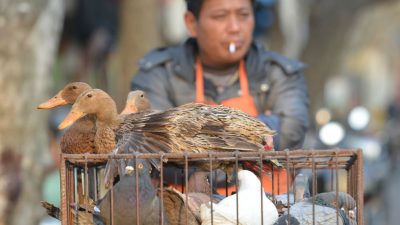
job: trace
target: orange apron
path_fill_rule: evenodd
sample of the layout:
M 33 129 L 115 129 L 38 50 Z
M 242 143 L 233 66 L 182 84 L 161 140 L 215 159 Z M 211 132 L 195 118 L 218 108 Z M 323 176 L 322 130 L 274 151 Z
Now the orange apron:
M 241 92 L 241 96 L 236 97 L 225 100 L 221 102 L 221 106 L 222 105 L 238 109 L 252 116 L 256 117 L 258 114 L 256 106 L 253 98 L 250 94 L 246 70 L 244 60 L 241 60 L 239 66 L 239 77 Z M 270 193 L 275 192 L 272 194 L 281 194 L 287 192 L 287 174 L 285 169 L 278 169 L 276 168 L 273 172 L 274 181 L 274 185 L 272 185 L 272 175 L 263 175 L 263 184 L 264 190 Z M 196 97 L 195 102 L 202 103 L 212 105 L 216 105 L 216 103 L 205 100 L 204 91 L 204 85 L 203 72 L 202 65 L 199 58 L 197 58 L 196 63 Z M 236 190 L 235 185 L 227 187 L 217 187 L 217 192 L 222 195 L 229 195 Z

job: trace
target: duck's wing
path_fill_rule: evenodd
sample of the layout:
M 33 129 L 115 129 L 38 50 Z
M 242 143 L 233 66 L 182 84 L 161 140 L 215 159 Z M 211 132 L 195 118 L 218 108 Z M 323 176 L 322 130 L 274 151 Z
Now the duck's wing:
M 167 131 L 162 129 L 162 125 L 163 121 L 159 119 L 160 117 L 159 112 L 151 111 L 129 114 L 122 117 L 122 122 L 118 129 L 115 131 L 116 137 L 116 147 L 112 154 L 116 155 L 121 154 L 149 153 L 170 152 L 170 148 L 175 148 L 171 144 L 171 139 Z M 129 160 L 119 159 L 112 159 L 107 162 L 105 172 L 106 176 L 105 180 L 107 188 L 112 184 L 116 176 L 125 174 L 126 167 L 130 165 Z M 148 160 L 155 168 L 159 169 L 160 165 L 160 160 L 152 158 Z
M 206 150 L 225 151 L 254 151 L 259 150 L 263 147 L 261 142 L 257 143 L 250 140 L 239 132 L 227 130 L 226 120 L 222 120 L 221 117 L 228 116 L 223 112 L 217 112 L 213 111 L 213 107 L 196 103 L 192 103 L 174 108 L 161 112 L 147 112 L 127 115 L 124 120 L 120 129 L 116 132 L 117 136 L 117 142 L 120 143 L 122 138 L 130 150 L 125 152 L 137 151 L 143 153 L 184 151 L 199 152 Z
M 149 153 L 157 153 L 161 151 L 160 149 L 170 149 L 170 147 L 166 145 L 164 141 L 160 141 L 160 139 L 165 137 L 159 136 L 148 137 L 143 134 L 145 133 L 137 132 L 132 132 L 128 133 L 122 134 L 121 135 L 118 140 L 117 145 L 112 154 L 116 155 L 121 154 Z M 105 170 L 105 177 L 106 187 L 111 187 L 115 177 L 118 175 L 125 175 L 126 167 L 133 165 L 132 159 L 112 159 L 108 160 Z M 153 167 L 157 168 L 159 171 L 160 165 L 160 160 L 153 158 L 147 160 L 149 160 Z
M 221 119 L 222 116 L 227 116 L 225 112 L 212 111 L 213 107 L 201 104 L 193 103 L 188 104 L 161 112 L 144 112 L 126 115 L 123 120 L 120 126 L 116 131 L 117 147 L 115 154 L 150 153 L 156 153 L 163 152 L 167 153 L 174 152 L 206 152 L 213 151 L 217 152 L 222 151 L 256 151 L 264 149 L 262 143 L 256 143 L 237 132 L 230 131 L 226 129 L 226 121 Z M 115 174 L 123 172 L 126 165 L 126 161 L 121 160 L 109 162 L 109 169 L 108 173 Z M 155 168 L 159 168 L 160 164 L 158 159 L 152 159 L 151 162 Z

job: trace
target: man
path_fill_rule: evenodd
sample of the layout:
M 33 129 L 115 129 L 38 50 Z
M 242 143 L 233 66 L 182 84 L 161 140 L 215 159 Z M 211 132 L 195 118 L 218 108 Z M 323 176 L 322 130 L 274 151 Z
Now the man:
M 133 79 L 131 85 L 132 90 L 140 89 L 146 92 L 154 109 L 165 109 L 196 101 L 197 102 L 221 104 L 240 109 L 249 114 L 257 117 L 279 133 L 274 138 L 275 150 L 301 148 L 308 123 L 308 94 L 302 71 L 304 67 L 302 63 L 288 59 L 276 53 L 264 50 L 262 46 L 254 42 L 252 36 L 254 27 L 253 0 L 186 0 L 188 10 L 185 14 L 184 18 L 186 26 L 191 36 L 184 44 L 175 47 L 156 49 L 140 60 L 140 70 Z
M 287 59 L 275 53 L 264 50 L 259 44 L 252 42 L 252 36 L 254 25 L 253 9 L 251 0 L 187 0 L 188 10 L 184 17 L 185 22 L 191 36 L 184 44 L 176 47 L 158 49 L 145 56 L 140 62 L 140 70 L 132 81 L 131 89 L 143 89 L 148 95 L 154 109 L 165 109 L 196 101 L 212 101 L 219 104 L 229 101 L 239 102 L 238 106 L 244 106 L 269 126 L 279 132 L 275 140 L 275 149 L 300 148 L 302 145 L 306 129 L 308 125 L 308 99 L 306 85 L 302 74 L 303 64 L 299 62 Z M 240 87 L 244 83 L 240 76 L 239 65 L 242 60 L 245 61 L 248 86 Z M 229 46 L 232 42 L 236 49 L 234 53 L 229 53 Z M 248 97 L 251 99 L 249 105 L 240 102 Z M 196 77 L 196 65 L 198 70 L 202 69 L 203 73 Z M 202 63 L 196 64 L 197 58 Z M 199 88 L 199 83 L 205 85 Z M 250 96 L 246 95 L 249 89 Z

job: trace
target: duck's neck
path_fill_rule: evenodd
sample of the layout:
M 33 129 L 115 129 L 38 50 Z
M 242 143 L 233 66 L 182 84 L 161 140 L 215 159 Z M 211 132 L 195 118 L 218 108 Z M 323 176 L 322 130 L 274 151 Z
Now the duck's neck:
M 96 114 L 97 118 L 96 123 L 96 127 L 106 127 L 115 128 L 119 125 L 121 121 L 117 112 L 116 106 L 114 102 L 110 102 L 110 104 L 103 108 L 101 111 Z
M 96 114 L 97 118 L 96 123 L 96 127 L 95 144 L 97 153 L 110 153 L 114 149 L 116 144 L 115 139 L 115 130 L 119 125 L 121 121 L 119 118 L 115 105 L 112 107 L 105 107 L 101 112 Z

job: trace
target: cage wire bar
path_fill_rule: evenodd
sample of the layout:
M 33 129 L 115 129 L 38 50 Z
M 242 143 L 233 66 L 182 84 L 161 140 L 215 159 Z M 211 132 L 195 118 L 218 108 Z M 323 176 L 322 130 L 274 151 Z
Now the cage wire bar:
M 61 165 L 60 170 L 61 180 L 61 219 L 62 225 L 79 224 L 76 210 L 81 207 L 86 211 L 88 210 L 87 206 L 89 189 L 88 171 L 94 168 L 103 167 L 109 159 L 156 159 L 160 160 L 160 184 L 163 184 L 164 178 L 164 167 L 171 163 L 180 163 L 180 168 L 184 169 L 184 173 L 181 179 L 185 187 L 181 191 L 190 191 L 188 187 L 188 172 L 190 164 L 194 162 L 206 162 L 209 166 L 210 177 L 209 184 L 212 191 L 214 187 L 214 172 L 213 165 L 220 161 L 229 161 L 233 163 L 236 172 L 238 168 L 238 163 L 245 161 L 251 161 L 260 166 L 268 160 L 278 160 L 287 172 L 286 178 L 288 184 L 290 184 L 290 174 L 296 174 L 302 170 L 310 170 L 312 179 L 310 192 L 314 201 L 317 192 L 317 173 L 322 170 L 330 170 L 330 191 L 336 192 L 336 202 L 338 199 L 338 192 L 341 190 L 349 194 L 355 199 L 356 205 L 356 221 L 358 225 L 363 225 L 363 204 L 362 151 L 359 149 L 336 149 L 334 150 L 304 150 L 282 151 L 254 152 L 229 152 L 219 153 L 215 152 L 203 153 L 175 153 L 121 154 L 117 155 L 107 154 L 61 154 Z M 160 185 L 160 190 L 159 194 L 161 205 L 161 216 L 160 224 L 164 224 L 163 222 L 165 217 L 164 208 L 164 186 Z M 278 169 L 272 165 L 271 179 L 272 183 L 270 188 L 273 198 L 275 195 L 275 189 L 279 189 L 280 183 L 275 187 L 274 179 L 279 178 L 273 172 Z M 116 203 L 113 196 L 114 194 L 111 187 L 111 208 L 110 206 L 111 223 L 114 224 L 114 207 Z M 345 172 L 345 187 L 341 188 L 342 180 L 339 176 L 341 171 Z M 188 225 L 188 204 L 185 204 L 185 211 L 183 217 Z M 98 200 L 98 186 L 104 184 L 95 184 L 95 191 L 94 200 Z M 293 199 L 296 199 L 296 186 L 294 181 L 292 181 Z M 288 213 L 290 213 L 290 201 L 289 194 L 287 194 L 287 201 L 286 205 Z M 136 204 L 132 208 L 139 216 L 139 209 L 140 205 Z M 313 215 L 313 223 L 315 223 L 315 200 L 312 207 Z M 337 224 L 339 224 L 339 209 L 336 205 L 336 212 Z M 211 218 L 212 222 L 214 218 L 213 211 L 213 201 L 211 201 Z M 236 219 L 238 220 L 240 213 L 239 204 L 236 205 L 237 212 Z M 238 181 L 237 175 L 234 182 L 236 193 Z M 83 180 L 83 185 L 78 182 L 78 176 Z M 138 173 L 136 169 L 134 175 L 138 180 Z M 138 215 L 136 221 L 137 225 L 141 219 Z M 261 168 L 258 173 L 257 176 L 262 173 Z M 138 182 L 136 182 L 136 190 L 138 190 Z M 93 179 L 96 182 L 103 179 Z M 212 192 L 208 196 L 212 199 Z M 186 195 L 186 202 L 188 202 L 188 195 Z M 139 197 L 137 191 L 135 197 Z M 266 178 L 260 177 L 261 181 Z M 287 191 L 289 191 L 289 185 L 287 186 Z M 238 197 L 235 201 L 238 203 Z M 262 213 L 262 204 L 260 210 Z M 76 187 L 82 185 L 84 187 Z

